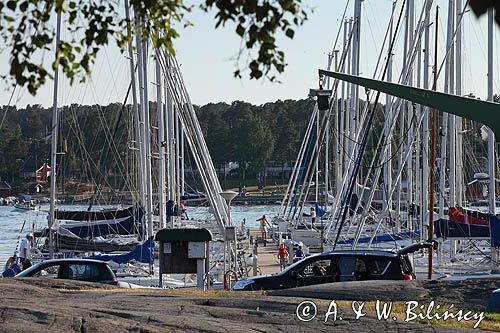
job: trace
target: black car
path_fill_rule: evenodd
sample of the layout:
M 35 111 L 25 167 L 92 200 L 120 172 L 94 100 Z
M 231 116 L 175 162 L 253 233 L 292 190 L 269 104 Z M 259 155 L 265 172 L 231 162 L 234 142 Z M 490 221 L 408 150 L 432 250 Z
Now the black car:
M 112 284 L 116 284 L 117 279 L 114 273 L 106 263 L 101 261 L 88 259 L 54 259 L 41 262 L 23 271 L 15 276 L 17 278 L 28 277 L 51 278 L 66 279 L 91 282 L 96 282 Z
M 274 275 L 253 277 L 234 283 L 233 290 L 266 290 L 283 289 L 334 282 L 345 281 L 380 280 L 412 280 L 416 278 L 413 268 L 407 255 L 423 248 L 437 247 L 437 241 L 427 241 L 414 244 L 404 248 L 396 253 L 387 251 L 367 250 L 339 250 L 310 256 L 290 266 L 281 272 Z

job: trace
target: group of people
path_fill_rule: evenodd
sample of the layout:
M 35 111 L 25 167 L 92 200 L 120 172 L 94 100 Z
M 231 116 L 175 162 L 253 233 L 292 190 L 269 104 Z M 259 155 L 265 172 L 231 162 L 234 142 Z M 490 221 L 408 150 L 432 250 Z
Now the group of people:
M 288 266 L 289 260 L 290 259 L 288 250 L 287 246 L 283 243 L 279 246 L 278 251 L 278 256 L 280 264 L 280 270 L 284 269 Z M 294 263 L 304 258 L 304 253 L 302 248 L 303 247 L 299 245 L 297 249 L 295 251 L 292 259 L 293 263 Z

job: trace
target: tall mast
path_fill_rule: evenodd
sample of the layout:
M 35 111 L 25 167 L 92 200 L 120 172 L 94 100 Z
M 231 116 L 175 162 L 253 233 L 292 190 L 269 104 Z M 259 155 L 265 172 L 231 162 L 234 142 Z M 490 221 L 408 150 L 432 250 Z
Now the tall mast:
M 132 89 L 132 99 L 133 103 L 132 112 L 134 122 L 135 134 L 135 138 L 137 147 L 134 144 L 134 148 L 137 148 L 137 157 L 138 165 L 140 172 L 142 172 L 143 168 L 141 164 L 142 159 L 140 157 L 140 133 L 139 116 L 137 95 L 137 91 L 135 69 L 132 41 L 129 41 L 128 46 L 128 52 L 129 58 L 130 70 Z M 127 33 L 129 38 L 131 38 L 132 31 L 131 30 L 129 2 L 128 0 L 125 0 L 125 8 L 126 18 L 129 23 L 127 25 Z M 143 199 L 144 193 L 144 184 L 141 178 L 137 172 L 137 187 L 139 191 L 139 202 Z
M 175 162 L 175 166 L 176 182 L 177 188 L 175 189 L 176 195 L 174 201 L 178 204 L 180 203 L 181 189 L 181 178 L 180 171 L 181 167 L 180 154 L 180 138 L 182 130 L 181 125 L 179 120 L 180 114 L 179 116 L 180 109 L 175 114 L 175 155 L 176 157 Z
M 335 145 L 334 150 L 335 148 L 335 157 L 336 161 L 335 163 L 336 167 L 335 178 L 335 183 L 338 189 L 341 182 L 343 162 L 342 158 L 341 149 L 340 145 L 342 136 L 342 119 L 340 114 L 339 116 L 338 100 L 334 100 L 336 109 L 335 116 L 335 127 L 338 134 L 337 140 L 334 141 Z M 335 50 L 335 70 L 338 71 L 338 52 L 339 51 Z M 336 85 L 336 91 L 333 92 L 333 96 L 338 96 L 337 93 L 338 89 L 338 85 Z M 340 191 L 335 191 L 336 195 L 338 195 Z M 334 192 L 332 188 L 332 193 Z
M 463 84 L 462 81 L 462 47 L 463 33 L 462 35 L 463 27 L 463 7 L 462 0 L 456 0 L 456 20 L 457 24 L 456 35 L 456 59 L 455 63 L 456 67 L 456 95 L 461 96 Z M 462 118 L 457 116 L 456 117 L 456 130 L 457 134 L 456 155 L 456 174 L 457 172 L 456 187 L 457 191 L 456 196 L 456 204 L 461 207 L 463 203 L 463 195 L 464 191 L 463 186 L 463 137 Z
M 422 226 L 427 227 L 429 226 L 429 216 L 427 212 L 428 204 L 428 197 L 426 194 L 430 186 L 434 186 L 434 183 L 429 183 L 429 136 L 429 108 L 426 107 L 424 111 L 423 129 L 422 138 L 423 136 L 422 169 L 422 183 L 423 187 L 422 196 L 422 210 L 421 212 Z M 425 24 L 424 37 L 424 56 L 423 65 L 424 69 L 423 76 L 423 89 L 429 89 L 429 69 L 430 47 L 430 12 L 431 6 L 426 7 L 424 23 Z M 421 230 L 421 239 L 425 238 L 424 228 L 422 227 Z
M 353 98 L 352 93 L 353 92 L 349 93 L 352 85 L 351 83 L 347 83 L 346 94 L 347 92 L 346 113 L 346 134 L 347 132 L 346 141 L 346 148 L 347 146 L 346 158 L 349 158 L 348 154 L 354 151 L 355 146 L 353 140 L 355 136 L 353 129 L 352 122 L 353 124 L 352 108 Z M 349 46 L 347 57 L 347 72 L 350 74 L 354 74 L 352 70 L 352 60 L 353 44 L 351 39 Z M 348 36 L 350 36 L 353 28 L 353 19 L 351 18 L 348 23 L 348 32 L 349 30 Z
M 446 172 L 447 149 L 448 129 L 449 125 L 448 124 L 449 115 L 446 110 L 442 110 L 443 112 L 442 134 L 441 141 L 440 172 L 439 203 L 439 214 L 440 218 L 445 218 L 445 204 Z M 453 7 L 453 0 L 449 0 L 448 9 L 447 35 L 446 46 L 447 51 L 449 50 L 446 55 L 445 70 L 445 76 L 444 89 L 445 93 L 450 93 L 450 77 L 452 69 L 451 66 L 451 55 L 453 48 L 452 49 L 453 21 L 454 12 Z
M 355 0 L 354 9 L 354 21 L 353 42 L 354 40 L 353 49 L 353 64 L 352 62 L 353 75 L 359 75 L 360 71 L 360 57 L 361 23 L 361 4 L 362 0 Z M 354 128 L 353 138 L 355 137 L 357 132 L 360 125 L 359 108 L 359 88 L 356 84 L 351 86 L 352 91 L 353 105 L 352 103 L 353 111 L 353 130 Z
M 148 60 L 147 52 L 148 45 L 147 40 L 143 42 L 143 61 L 144 89 L 144 127 L 143 126 L 144 134 L 144 152 L 146 159 L 145 169 L 146 179 L 146 204 L 147 226 L 148 226 L 147 233 L 147 237 L 148 239 L 153 236 L 153 214 L 152 191 L 151 155 L 151 145 L 150 124 L 149 105 L 148 82 Z
M 52 122 L 51 160 L 50 195 L 50 213 L 48 226 L 49 228 L 49 250 L 51 260 L 54 256 L 54 252 L 53 233 L 52 228 L 55 222 L 55 203 L 57 188 L 56 176 L 57 174 L 56 170 L 57 158 L 58 130 L 58 113 L 57 109 L 58 87 L 59 68 L 58 59 L 58 54 L 60 43 L 61 17 L 61 13 L 57 13 L 57 19 L 55 63 L 54 88 L 53 95 Z
M 316 116 L 316 127 L 315 144 L 314 149 L 317 155 L 317 157 L 315 163 L 315 203 L 318 203 L 319 199 L 319 160 L 320 150 L 319 152 L 320 147 L 319 143 L 320 121 L 320 113 L 319 110 Z
M 449 115 L 449 141 L 450 145 L 449 160 L 449 184 L 450 188 L 449 193 L 449 207 L 454 207 L 456 204 L 456 115 Z M 455 45 L 453 41 L 451 45 L 448 45 L 449 49 L 448 56 L 450 57 L 449 70 L 449 94 L 455 94 L 455 51 L 454 53 Z M 451 20 L 450 25 L 452 27 L 451 32 L 455 31 L 455 1 L 450 1 L 450 9 L 449 19 Z
M 489 207 L 489 213 L 494 215 L 496 211 L 495 191 L 495 144 L 495 137 L 494 132 L 490 129 L 488 129 L 488 160 L 489 182 L 489 195 L 488 199 Z M 493 10 L 490 8 L 488 11 L 488 70 L 487 101 L 493 101 Z
M 342 152 L 342 168 L 341 173 L 344 174 L 345 167 L 348 162 L 347 158 L 348 144 L 349 144 L 348 137 L 348 124 L 347 105 L 346 87 L 347 83 L 344 81 L 342 81 L 341 86 L 341 90 L 340 131 L 339 139 L 343 147 Z M 349 52 L 346 48 L 348 44 L 347 35 L 348 37 L 348 29 L 349 25 L 347 19 L 344 22 L 343 50 L 343 52 Z M 337 196 L 341 193 L 342 189 L 342 182 L 337 178 Z M 346 59 L 342 63 L 341 73 L 348 73 L 348 69 L 346 72 Z M 347 56 L 347 61 L 349 61 L 348 58 Z
M 496 180 L 495 169 L 496 165 L 495 152 L 495 139 L 494 132 L 488 127 L 488 162 L 489 184 L 489 193 L 488 197 L 489 209 L 490 214 L 496 214 Z M 493 8 L 489 8 L 488 13 L 488 76 L 487 97 L 488 101 L 493 101 L 493 28 L 493 23 L 494 17 Z M 498 265 L 497 260 L 498 262 L 497 248 L 491 247 L 491 256 L 494 270 Z
M 436 136 L 437 128 L 437 111 L 433 108 L 432 114 L 431 159 L 431 161 L 429 191 L 429 218 L 428 239 L 433 241 L 434 235 L 434 201 L 435 197 L 434 193 L 435 185 L 435 177 L 436 153 L 437 140 Z M 437 46 L 438 40 L 438 30 L 439 10 L 439 6 L 436 7 L 435 30 L 435 38 L 434 63 L 433 74 L 434 78 L 433 83 L 433 90 L 437 91 L 437 74 L 438 50 Z M 433 249 L 431 246 L 428 251 L 428 280 L 432 279 Z
M 181 123 L 180 130 L 180 134 L 179 132 L 180 137 L 179 150 L 179 162 L 180 166 L 179 170 L 180 178 L 179 193 L 182 197 L 185 193 L 185 163 L 184 154 L 185 138 L 182 126 L 182 124 Z
M 403 73 L 408 67 L 409 59 L 408 55 L 408 51 L 409 25 L 409 18 L 410 2 L 406 3 L 405 20 L 404 38 L 403 49 Z M 397 200 L 396 209 L 397 221 L 401 220 L 401 204 L 403 192 L 402 187 L 402 175 L 397 184 Z M 400 120 L 399 127 L 399 136 L 400 140 L 404 140 L 405 136 L 405 118 L 406 112 L 400 112 L 399 116 Z M 400 153 L 398 156 L 398 170 L 402 170 L 404 166 L 403 163 L 403 153 Z M 405 101 L 401 107 L 409 110 L 408 102 Z M 408 203 L 409 185 L 409 181 L 407 181 L 407 194 L 405 198 Z M 396 231 L 399 232 L 402 224 L 398 222 L 396 225 Z M 404 152 L 406 149 L 410 149 L 407 141 L 406 143 L 402 143 L 405 148 L 403 151 Z M 410 176 L 407 171 L 407 180 L 409 180 Z M 409 216 L 407 216 L 408 221 L 410 221 Z M 410 137 L 408 133 L 408 141 Z M 405 165 L 408 166 L 408 163 Z
M 176 190 L 175 186 L 176 182 L 175 173 L 175 161 L 176 161 L 174 148 L 174 107 L 172 97 L 172 93 L 169 86 L 165 85 L 166 113 L 166 130 L 167 161 L 167 200 L 176 201 Z M 168 65 L 166 70 L 170 71 L 173 70 L 170 64 L 170 56 L 166 53 L 166 57 Z M 172 221 L 167 221 L 169 227 L 173 227 Z
M 412 103 L 407 103 L 407 124 L 408 128 L 407 141 L 406 147 L 410 153 L 407 163 L 407 193 L 406 197 L 407 207 L 407 212 L 413 204 L 413 172 L 414 170 L 412 153 L 413 149 L 413 134 L 414 130 L 413 121 L 414 111 Z M 407 30 L 408 52 L 406 53 L 406 57 L 408 72 L 408 85 L 412 87 L 414 83 L 413 76 L 414 71 L 413 68 L 413 63 L 411 56 L 413 52 L 414 36 L 414 0 L 409 0 L 407 6 Z M 412 216 L 408 215 L 408 228 L 413 231 L 413 225 Z
M 146 157 L 144 147 L 144 125 L 145 127 L 144 114 L 145 103 L 144 91 L 143 60 L 141 23 L 136 13 L 135 17 L 136 33 L 137 65 L 137 73 L 139 85 L 139 107 L 138 111 L 139 137 L 138 136 L 140 150 L 139 159 L 139 171 L 138 176 L 140 180 L 141 188 L 141 196 L 140 201 L 142 209 L 147 209 L 145 172 L 146 168 Z M 146 217 L 145 216 L 144 226 L 147 222 Z
M 329 162 L 330 128 L 330 121 L 328 117 L 326 127 L 326 134 L 325 157 L 325 172 L 324 177 L 325 181 L 324 200 L 324 206 L 327 207 L 328 205 L 329 181 Z M 334 106 L 334 127 L 338 122 L 338 111 L 337 107 L 338 107 L 337 101 L 333 100 Z M 328 62 L 330 68 L 332 59 L 333 54 L 328 54 Z M 327 80 L 327 89 L 330 89 L 330 80 Z M 336 95 L 332 93 L 332 96 L 336 96 Z M 335 70 L 337 70 L 336 67 L 335 65 Z M 335 146 L 334 151 L 335 153 Z
M 392 197 L 388 195 L 392 187 L 392 161 L 388 160 L 384 166 L 384 200 L 383 204 L 386 205 L 388 210 L 392 209 Z M 392 111 L 392 99 L 390 95 L 386 93 L 385 113 L 385 117 L 389 122 L 393 118 Z M 393 53 L 388 54 L 387 67 L 387 82 L 392 82 L 392 75 Z M 394 2 L 392 8 L 392 12 L 389 30 L 388 40 L 392 41 L 393 37 L 393 24 L 396 2 Z M 388 139 L 387 144 L 387 151 L 386 156 L 392 156 L 392 152 L 391 143 L 390 139 Z M 391 126 L 386 126 L 384 136 L 390 138 L 391 132 Z M 390 41 L 388 47 L 390 48 Z
M 162 78 L 159 57 L 159 49 L 156 52 L 156 80 L 157 88 L 156 92 L 157 96 L 157 103 L 158 137 L 158 152 L 159 156 L 158 171 L 158 193 L 159 215 L 159 224 L 161 228 L 166 228 L 166 218 L 165 214 L 166 210 L 165 177 L 166 176 L 165 161 L 165 139 L 164 128 L 165 124 L 164 117 L 164 108 L 162 94 Z
M 353 32 L 352 36 L 353 40 L 352 47 L 352 75 L 359 75 L 360 57 L 360 46 L 361 34 L 360 36 L 361 28 L 361 4 L 362 0 L 355 0 L 354 7 Z M 353 140 L 356 138 L 358 130 L 360 126 L 359 118 L 359 87 L 353 83 L 351 86 L 351 98 L 350 123 L 351 131 L 350 136 Z M 352 142 L 350 153 L 354 152 L 356 148 L 356 144 Z

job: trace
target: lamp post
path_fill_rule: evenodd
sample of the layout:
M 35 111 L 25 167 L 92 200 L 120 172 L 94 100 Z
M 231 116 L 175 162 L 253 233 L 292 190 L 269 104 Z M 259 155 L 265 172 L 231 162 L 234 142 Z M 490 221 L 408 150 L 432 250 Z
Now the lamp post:
M 237 192 L 227 190 L 219 193 L 226 202 L 228 206 L 228 226 L 226 226 L 224 236 L 224 261 L 223 265 L 224 273 L 223 277 L 225 282 L 226 276 L 226 253 L 227 251 L 226 244 L 229 240 L 229 270 L 231 270 L 231 241 L 234 240 L 236 244 L 236 238 L 234 232 L 234 227 L 232 227 L 231 210 L 230 206 L 231 202 L 238 194 Z M 229 282 L 228 286 L 231 287 L 230 279 L 229 277 Z M 233 231 L 229 233 L 228 231 Z

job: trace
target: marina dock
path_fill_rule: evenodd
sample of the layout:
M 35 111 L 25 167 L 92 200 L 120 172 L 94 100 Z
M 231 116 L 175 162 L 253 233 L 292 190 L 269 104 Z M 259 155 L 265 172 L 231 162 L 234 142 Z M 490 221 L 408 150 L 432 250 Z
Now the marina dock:
M 253 242 L 257 241 L 257 248 L 258 266 L 260 269 L 260 275 L 274 274 L 280 271 L 278 256 L 278 247 L 279 245 L 277 241 L 273 241 L 269 236 L 266 241 L 266 245 L 258 241 L 261 237 L 260 229 L 256 228 L 250 228 L 250 236 L 252 236 Z

